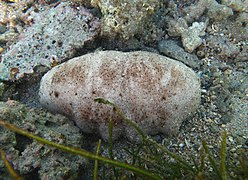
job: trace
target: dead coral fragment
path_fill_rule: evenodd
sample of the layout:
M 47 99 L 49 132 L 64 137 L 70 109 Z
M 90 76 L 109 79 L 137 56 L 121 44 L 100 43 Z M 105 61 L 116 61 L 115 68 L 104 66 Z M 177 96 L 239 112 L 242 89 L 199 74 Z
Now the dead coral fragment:
M 51 67 L 73 57 L 76 53 L 78 49 L 81 49 L 85 46 L 86 42 L 93 42 L 100 32 L 100 21 L 95 17 L 86 9 L 82 7 L 76 8 L 71 7 L 69 3 L 61 2 L 58 6 L 42 11 L 44 12 L 36 13 L 34 11 L 32 15 L 33 19 L 33 24 L 29 27 L 19 36 L 20 40 L 7 51 L 2 54 L 2 63 L 0 65 L 0 71 L 1 73 L 0 80 L 8 81 L 12 79 L 10 73 L 12 68 L 19 68 L 19 72 L 15 74 L 15 80 L 18 80 L 28 74 L 34 73 L 34 67 L 43 66 Z M 1 42 L 1 35 L 0 40 Z
M 204 12 L 207 12 L 207 16 L 211 19 L 215 21 L 218 21 L 223 20 L 227 18 L 232 15 L 233 15 L 233 10 L 225 5 L 217 3 L 215 0 L 199 0 L 197 3 L 190 6 L 184 9 L 184 12 L 186 16 L 184 17 L 187 21 L 188 22 L 193 22 L 203 15 Z
M 170 35 L 173 36 L 181 36 L 183 45 L 186 51 L 191 53 L 192 52 L 203 43 L 202 42 L 201 36 L 203 36 L 205 35 L 205 31 L 207 24 L 207 22 L 195 22 L 191 25 L 193 26 L 188 27 L 187 23 L 184 18 L 179 18 L 177 21 L 173 20 L 169 21 L 169 28 L 168 30 Z
M 97 6 L 100 8 L 103 15 L 103 22 L 102 31 L 103 35 L 113 36 L 114 35 L 120 35 L 123 39 L 128 39 L 138 33 L 145 26 L 143 26 L 148 20 L 150 15 L 154 13 L 155 10 L 160 4 L 159 0 L 126 0 L 120 1 L 98 0 L 92 0 L 91 2 L 93 6 Z

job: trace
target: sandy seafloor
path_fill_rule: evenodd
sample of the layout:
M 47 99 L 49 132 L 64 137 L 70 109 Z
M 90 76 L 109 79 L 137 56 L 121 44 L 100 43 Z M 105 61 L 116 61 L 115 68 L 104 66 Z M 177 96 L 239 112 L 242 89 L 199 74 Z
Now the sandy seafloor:
M 128 51 L 141 50 L 155 52 L 183 62 L 190 67 L 199 75 L 201 82 L 201 104 L 194 116 L 185 120 L 181 127 L 179 134 L 175 137 L 168 137 L 160 134 L 152 137 L 156 141 L 163 144 L 170 150 L 189 160 L 191 156 L 199 159 L 199 153 L 202 148 L 201 140 L 205 139 L 211 152 L 218 160 L 221 144 L 221 135 L 227 130 L 227 161 L 228 167 L 239 166 L 242 157 L 247 169 L 248 127 L 248 70 L 247 66 L 248 60 L 248 18 L 247 1 L 238 1 L 244 9 L 230 6 L 234 14 L 218 19 L 221 15 L 214 17 L 209 12 L 213 9 L 207 8 L 202 14 L 192 7 L 196 14 L 199 13 L 199 17 L 193 14 L 191 18 L 196 22 L 205 22 L 205 27 L 203 35 L 198 35 L 203 42 L 189 53 L 185 51 L 185 47 L 182 42 L 183 35 L 177 32 L 167 24 L 173 20 L 177 22 L 179 17 L 187 18 L 184 13 L 189 6 L 200 1 L 194 0 L 182 1 L 165 1 L 152 20 L 153 24 L 148 31 L 146 26 L 143 30 L 136 31 L 134 36 L 127 40 L 117 37 L 113 37 L 108 34 L 104 35 L 84 33 L 91 38 L 91 43 L 83 43 L 79 47 L 71 48 L 75 52 L 66 56 L 64 60 L 98 50 L 113 50 Z M 26 70 L 22 64 L 30 61 L 21 61 L 17 63 L 22 69 L 17 71 L 16 66 L 10 67 L 14 63 L 5 61 L 0 57 L 1 66 L 7 62 L 12 74 L 8 79 L 1 78 L 0 95 L 0 118 L 8 121 L 45 138 L 59 142 L 61 134 L 65 137 L 66 143 L 95 152 L 97 142 L 99 137 L 95 136 L 82 134 L 74 125 L 65 119 L 50 114 L 46 111 L 41 109 L 38 99 L 39 82 L 42 76 L 49 68 L 40 67 L 34 69 L 32 73 L 27 76 L 14 77 L 20 72 Z M 18 173 L 27 178 L 41 179 L 68 178 L 75 179 L 79 177 L 92 178 L 93 165 L 85 160 L 51 150 L 21 136 L 16 135 L 1 128 L 0 148 L 6 151 L 9 160 Z M 22 33 L 39 23 L 32 20 L 32 11 L 37 11 L 35 17 L 46 10 L 57 7 L 60 3 L 49 1 L 29 1 L 28 6 L 26 1 L 12 2 L 1 2 L 0 33 L 1 57 L 13 50 L 14 44 L 30 43 L 31 47 L 35 41 L 23 41 Z M 134 146 L 124 138 L 114 143 L 113 151 L 117 159 L 128 161 L 131 157 L 123 150 Z M 9 179 L 9 175 L 4 167 L 2 159 L 0 161 L 0 179 Z M 89 7 L 91 13 L 99 19 L 103 16 L 97 8 Z M 107 156 L 108 154 L 107 144 L 103 142 L 101 154 Z M 230 179 L 238 176 L 231 167 L 227 174 Z M 211 176 L 212 170 L 207 161 L 207 166 L 206 170 Z M 74 9 L 81 5 L 72 3 Z M 0 76 L 4 77 L 6 72 L 2 71 Z M 194 22 L 187 21 L 189 27 Z M 102 171 L 107 169 L 100 168 L 100 178 Z M 22 8 L 26 10 L 18 11 L 18 8 Z M 55 62 L 53 67 L 61 62 Z M 12 57 L 8 54 L 8 61 Z M 19 12 L 20 17 L 14 13 Z M 42 118 L 42 123 L 37 121 Z M 36 56 L 31 54 L 29 58 Z M 21 55 L 26 54 L 21 51 Z M 73 132 L 76 132 L 72 137 Z

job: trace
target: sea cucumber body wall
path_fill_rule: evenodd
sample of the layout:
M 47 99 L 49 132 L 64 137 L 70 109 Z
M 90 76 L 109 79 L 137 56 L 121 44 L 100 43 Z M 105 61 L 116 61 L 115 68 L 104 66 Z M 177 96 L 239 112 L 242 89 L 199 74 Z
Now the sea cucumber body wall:
M 42 106 L 55 113 L 64 114 L 70 118 L 86 133 L 99 133 L 105 141 L 108 137 L 108 123 L 110 118 L 114 121 L 113 139 L 117 139 L 120 135 L 124 135 L 130 139 L 134 139 L 138 136 L 134 129 L 114 113 L 112 107 L 95 102 L 94 99 L 99 98 L 103 98 L 112 102 L 122 110 L 125 116 L 135 121 L 146 134 L 151 134 L 162 133 L 172 135 L 177 133 L 182 122 L 187 117 L 197 109 L 200 103 L 200 86 L 199 79 L 192 69 L 182 63 L 154 53 L 139 51 L 133 52 L 101 51 L 84 55 L 70 60 L 53 68 L 42 78 L 39 95 Z

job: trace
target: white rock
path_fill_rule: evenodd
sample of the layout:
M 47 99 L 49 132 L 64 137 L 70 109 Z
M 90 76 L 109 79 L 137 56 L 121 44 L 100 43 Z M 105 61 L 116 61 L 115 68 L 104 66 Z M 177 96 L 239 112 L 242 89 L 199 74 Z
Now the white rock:
M 55 67 L 45 74 L 41 81 L 39 95 L 42 106 L 55 113 L 60 113 L 65 115 L 72 119 L 85 133 L 99 133 L 105 141 L 108 137 L 108 123 L 111 118 L 114 122 L 114 126 L 113 139 L 117 139 L 120 135 L 124 135 L 131 140 L 137 138 L 137 134 L 135 130 L 127 124 L 113 112 L 113 108 L 107 105 L 96 103 L 94 99 L 99 98 L 103 98 L 112 102 L 116 105 L 124 112 L 125 116 L 137 122 L 138 124 L 146 134 L 164 133 L 170 135 L 176 134 L 182 122 L 188 115 L 196 110 L 200 102 L 200 84 L 197 75 L 189 68 L 182 63 L 160 55 L 148 52 L 140 51 L 132 52 L 102 51 L 75 58 Z

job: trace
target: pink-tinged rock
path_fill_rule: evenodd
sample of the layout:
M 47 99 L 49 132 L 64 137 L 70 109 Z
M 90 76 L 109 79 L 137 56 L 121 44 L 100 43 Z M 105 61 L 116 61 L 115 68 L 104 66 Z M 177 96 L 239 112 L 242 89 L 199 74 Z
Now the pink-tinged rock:
M 178 131 L 182 121 L 191 114 L 198 108 L 200 101 L 200 84 L 197 75 L 189 68 L 182 63 L 160 55 L 148 52 L 140 51 L 133 52 L 101 51 L 74 58 L 64 63 L 53 68 L 42 78 L 39 93 L 41 105 L 53 112 L 62 114 L 74 120 L 77 126 L 81 128 L 84 133 L 99 133 L 104 140 L 108 139 L 108 123 L 111 118 L 114 122 L 113 139 L 117 139 L 120 135 L 124 135 L 130 139 L 136 139 L 136 131 L 116 115 L 111 106 L 97 103 L 94 99 L 99 98 L 103 98 L 112 102 L 116 105 L 124 112 L 125 116 L 137 122 L 141 129 L 147 134 L 151 134 L 162 133 L 170 135 L 175 135 Z

